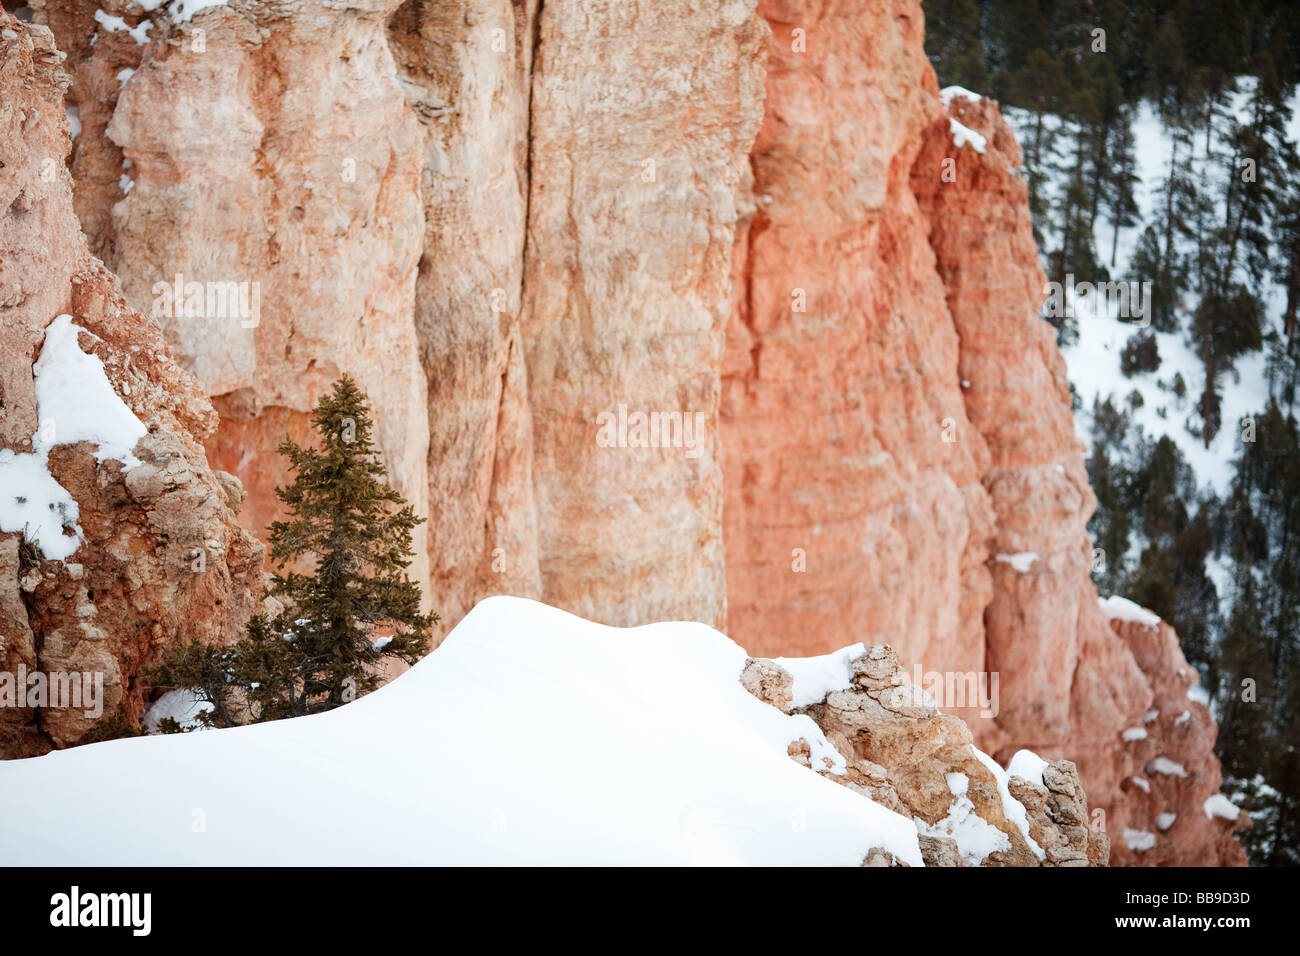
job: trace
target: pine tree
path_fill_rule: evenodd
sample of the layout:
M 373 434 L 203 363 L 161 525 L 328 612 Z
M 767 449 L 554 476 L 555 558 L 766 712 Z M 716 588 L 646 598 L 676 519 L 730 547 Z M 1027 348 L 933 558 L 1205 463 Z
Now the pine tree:
M 980 33 L 980 11 L 974 0 L 933 0 L 926 6 L 926 51 L 940 81 L 944 86 L 958 85 L 977 92 L 988 90 L 988 79 Z
M 345 374 L 317 404 L 312 419 L 322 447 L 306 449 L 287 437 L 277 450 L 289 460 L 295 476 L 291 484 L 275 491 L 288 513 L 288 520 L 273 522 L 269 530 L 270 555 L 277 568 L 267 590 L 268 603 L 279 610 L 252 618 L 244 637 L 231 648 L 212 648 L 194 642 L 170 653 L 155 677 L 163 684 L 190 688 L 213 708 L 202 721 L 214 726 L 311 714 L 335 708 L 379 686 L 378 665 L 386 658 L 415 664 L 427 650 L 430 630 L 439 617 L 420 611 L 420 589 L 405 575 L 413 557 L 412 532 L 423 520 L 386 481 L 386 470 L 377 457 L 365 395 L 353 379 Z
M 1132 128 L 1132 119 L 1127 111 L 1121 111 L 1109 132 L 1111 164 L 1104 172 L 1101 187 L 1101 197 L 1108 211 L 1113 230 L 1109 266 L 1113 270 L 1116 265 L 1120 229 L 1138 225 L 1137 213 L 1138 209 L 1134 191 L 1140 180 L 1137 170 L 1136 143 Z
M 1221 426 L 1218 381 L 1220 375 L 1233 371 L 1236 359 L 1246 352 L 1260 349 L 1263 345 L 1261 330 L 1263 318 L 1259 300 L 1243 286 L 1235 285 L 1227 296 L 1212 292 L 1205 295 L 1194 316 L 1192 338 L 1204 367 L 1205 383 L 1198 409 L 1201 422 L 1200 434 L 1207 449 Z
M 1095 546 L 1101 549 L 1105 561 L 1094 571 L 1097 588 L 1104 593 L 1121 593 L 1126 576 L 1126 556 L 1129 550 L 1132 514 L 1127 504 L 1126 485 L 1128 478 L 1127 470 L 1120 464 L 1111 462 L 1106 442 L 1098 440 L 1094 444 L 1093 452 L 1086 462 L 1089 480 L 1096 496 L 1097 507 L 1087 526 Z

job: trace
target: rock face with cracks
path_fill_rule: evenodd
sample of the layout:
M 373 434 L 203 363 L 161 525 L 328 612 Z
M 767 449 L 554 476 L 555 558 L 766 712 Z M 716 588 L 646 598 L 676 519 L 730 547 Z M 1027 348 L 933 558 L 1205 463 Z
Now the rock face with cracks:
M 278 513 L 273 488 L 287 478 L 274 447 L 284 435 L 309 438 L 308 410 L 330 380 L 347 370 L 370 392 L 379 443 L 394 484 L 429 521 L 414 573 L 448 628 L 486 594 L 528 595 L 613 625 L 682 618 L 720 626 L 757 655 L 815 655 L 858 641 L 892 645 L 919 673 L 998 676 L 996 707 L 940 699 L 940 709 L 968 721 L 977 744 L 1003 761 L 1022 746 L 1075 763 L 1123 862 L 1241 862 L 1225 819 L 1192 822 L 1194 804 L 1218 791 L 1211 716 L 1194 706 L 1181 725 L 1152 720 L 1146 748 L 1177 750 L 1188 776 L 1157 798 L 1130 784 L 1137 758 L 1123 738 L 1189 670 L 1171 636 L 1156 654 L 1111 625 L 1097 602 L 1085 523 L 1095 505 L 1072 426 L 1065 366 L 1038 311 L 1044 291 L 1016 142 L 991 100 L 941 95 L 924 54 L 924 12 L 918 0 L 727 0 L 713 4 L 642 0 L 231 0 L 188 17 L 122 0 L 30 0 L 29 14 L 66 53 L 75 209 L 90 248 L 119 276 L 127 305 L 149 316 L 219 414 L 205 447 L 212 464 L 236 475 L 249 492 L 239 520 L 256 534 Z M 21 252 L 45 322 L 68 306 L 46 281 L 83 241 L 71 231 L 46 230 Z M 1141 854 L 1116 835 L 1178 816 Z M 209 309 L 208 290 L 247 288 L 232 308 Z M 172 399 L 176 415 L 208 415 L 202 395 Z M 165 292 L 193 282 L 206 294 L 194 309 Z M 19 421 L 6 443 L 31 435 Z M 47 147 L 62 167 L 66 143 Z
M 219 642 L 235 638 L 260 598 L 263 548 L 236 520 L 244 494 L 236 478 L 208 466 L 202 443 L 218 425 L 211 407 L 192 377 L 175 363 L 156 327 L 126 304 L 117 279 L 90 252 L 73 208 L 64 99 L 68 79 L 49 29 L 0 14 L 0 356 L 0 456 L 31 456 L 38 426 L 47 432 L 44 468 L 75 503 L 81 540 L 65 560 L 50 559 L 19 527 L 0 534 L 0 671 L 9 676 L 43 674 L 48 688 L 59 675 L 89 675 L 88 683 L 101 682 L 102 696 L 81 706 L 56 706 L 51 693 L 0 708 L 0 756 L 28 756 L 83 741 L 106 725 L 133 726 L 151 694 L 141 671 L 158 649 L 190 637 Z M 46 330 L 60 314 L 69 314 L 80 329 L 76 347 L 100 360 L 113 391 L 148 430 L 133 448 L 138 463 L 96 458 L 97 446 L 88 442 L 59 443 L 60 420 L 38 405 L 33 366 L 46 343 Z M 23 496 L 6 471 L 0 495 Z

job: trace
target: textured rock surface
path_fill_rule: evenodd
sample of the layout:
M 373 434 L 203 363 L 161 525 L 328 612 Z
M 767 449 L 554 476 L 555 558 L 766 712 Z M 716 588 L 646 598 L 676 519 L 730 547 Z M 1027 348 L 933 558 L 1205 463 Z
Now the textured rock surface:
M 36 16 L 49 22 L 69 55 L 75 79 L 69 99 L 83 126 L 73 152 L 79 211 L 95 249 L 121 278 L 126 300 L 158 322 L 170 346 L 221 411 L 219 433 L 209 447 L 215 465 L 239 475 L 252 493 L 245 525 L 260 535 L 276 507 L 272 489 L 287 478 L 274 447 L 286 433 L 303 435 L 316 396 L 343 371 L 351 372 L 371 396 L 377 439 L 393 482 L 423 515 L 428 513 L 426 382 L 412 319 L 412 297 L 425 233 L 420 195 L 422 129 L 405 99 L 385 37 L 397 0 L 371 0 L 340 7 L 323 3 L 221 5 L 179 25 L 163 9 L 146 18 L 134 4 L 109 1 L 103 9 L 137 28 L 150 24 L 144 43 L 95 19 L 98 0 L 37 4 Z M 179 275 L 182 282 L 247 284 L 243 312 L 205 299 L 197 315 L 160 298 Z M 413 573 L 427 577 L 427 556 L 422 553 Z
M 532 464 L 532 428 L 527 399 L 526 369 L 519 327 L 527 207 L 530 77 L 535 43 L 537 0 L 408 0 L 390 17 L 387 33 L 403 92 L 423 131 L 419 186 L 424 210 L 424 236 L 412 314 L 427 379 L 429 515 L 427 528 L 434 602 L 448 630 L 483 595 L 502 592 L 537 598 L 541 591 Z
M 148 692 L 139 672 L 153 651 L 179 639 L 227 640 L 238 632 L 260 596 L 262 548 L 235 520 L 244 492 L 231 476 L 209 468 L 201 442 L 216 426 L 216 417 L 192 378 L 173 362 L 156 327 L 125 305 L 118 282 L 89 252 L 73 209 L 71 183 L 64 161 L 69 147 L 63 100 L 67 79 L 48 29 L 21 23 L 6 13 L 0 15 L 0 322 L 0 447 L 28 453 L 38 420 L 33 368 L 48 324 L 64 312 L 91 334 L 80 334 L 80 348 L 101 358 L 114 390 L 149 430 L 134 449 L 141 463 L 126 472 L 117 460 L 97 463 L 89 443 L 55 445 L 49 454 L 49 472 L 76 500 L 85 541 L 65 562 L 43 559 L 39 550 L 21 544 L 22 533 L 0 534 L 0 669 L 102 673 L 105 707 L 99 722 L 77 709 L 7 707 L 0 711 L 0 754 L 19 757 L 78 742 L 100 722 L 137 720 Z
M 769 3 L 760 7 L 773 28 L 764 122 L 752 152 L 754 211 L 736 251 L 736 293 L 723 370 L 722 428 L 729 627 L 755 653 L 822 653 L 860 639 L 896 644 L 914 661 L 963 670 L 983 670 L 980 613 L 992 592 L 983 559 L 993 516 L 981 479 L 988 453 L 967 418 L 958 379 L 959 339 L 945 309 L 945 293 L 908 175 L 926 124 L 941 111 L 922 49 L 923 25 L 918 4 L 870 3 L 813 4 Z M 808 36 L 801 53 L 796 29 Z
M 1018 146 L 992 102 L 954 97 L 945 110 L 924 55 L 919 3 L 761 4 L 773 30 L 764 124 L 753 149 L 755 209 L 735 254 L 736 304 L 728 334 L 722 411 L 729 633 L 759 653 L 818 654 L 858 641 L 893 644 L 921 673 L 997 675 L 996 717 L 945 699 L 942 707 L 968 719 L 982 748 L 1004 760 L 1021 747 L 1075 760 L 1093 801 L 1113 821 L 1144 813 L 1121 786 L 1126 770 L 1115 762 L 1121 732 L 1148 710 L 1157 685 L 1171 674 L 1190 673 L 1174 641 L 1165 657 L 1144 662 L 1111 630 L 1097 603 L 1085 524 L 1095 505 L 1072 426 L 1066 369 L 1048 326 L 1037 315 L 1045 283 L 1034 246 Z M 1195 837 L 1162 861 L 1241 862 L 1235 841 Z M 1209 723 L 1196 744 L 1202 790 L 1218 787 Z M 953 138 L 953 119 L 984 137 L 958 147 Z M 1117 836 L 1117 860 L 1135 861 Z
M 729 266 L 737 216 L 736 189 L 747 169 L 747 151 L 762 112 L 762 53 L 766 34 L 749 1 L 729 0 L 717 4 L 570 2 L 544 4 L 533 81 L 530 208 L 526 259 L 524 336 L 533 422 L 534 473 L 539 499 L 539 546 L 544 600 L 617 626 L 681 617 L 721 626 L 726 611 L 721 526 L 722 480 L 717 453 L 718 368 L 730 295 Z M 597 417 L 622 405 L 633 412 L 703 414 L 703 439 L 693 455 L 684 447 L 601 447 L 597 442 Z
M 1092 547 L 1084 527 L 1095 506 L 1073 428 L 1065 366 L 1048 326 L 1035 314 L 1046 282 L 1033 244 L 1025 184 L 1017 173 L 1020 150 L 992 101 L 953 97 L 950 117 L 984 137 L 985 149 L 954 148 L 949 117 L 941 117 L 926 130 L 924 146 L 912 168 L 912 187 L 929 222 L 929 237 L 961 344 L 959 368 L 968 414 L 991 456 L 982 479 L 997 517 L 990 548 L 994 556 L 1033 555 L 1032 561 L 992 560 L 993 596 L 983 613 L 986 667 L 1001 677 L 996 727 L 978 726 L 977 734 L 988 750 L 1005 759 L 1020 745 L 1076 761 L 1094 802 L 1106 810 L 1117 863 L 1244 864 L 1243 852 L 1220 821 L 1207 820 L 1200 804 L 1219 789 L 1218 764 L 1212 753 L 1216 727 L 1206 708 L 1196 704 L 1176 731 L 1169 722 L 1148 724 L 1150 746 L 1166 741 L 1189 759 L 1189 775 L 1167 799 L 1178 805 L 1168 811 L 1197 810 L 1186 835 L 1159 835 L 1158 851 L 1135 855 L 1122 839 L 1135 817 L 1150 821 L 1159 812 L 1137 797 L 1115 745 L 1126 728 L 1141 724 L 1158 696 L 1183 695 L 1193 675 L 1169 626 L 1159 624 L 1160 641 L 1149 642 L 1144 625 L 1108 621 L 1091 580 Z M 952 158 L 952 181 L 943 180 L 944 160 Z
M 892 644 L 919 673 L 998 675 L 995 710 L 942 699 L 941 708 L 968 721 L 981 748 L 1004 759 L 1021 746 L 1076 762 L 1095 805 L 1130 829 L 1162 810 L 1124 784 L 1134 767 L 1119 737 L 1186 666 L 1175 646 L 1145 657 L 1099 613 L 1084 524 L 1094 504 L 1072 429 L 1064 364 L 1037 310 L 1043 290 L 1015 141 L 990 101 L 941 100 L 923 49 L 924 22 L 918 0 L 730 0 L 711 5 L 643 0 L 363 0 L 343 7 L 318 0 L 232 0 L 183 22 L 122 0 L 31 0 L 66 52 L 80 128 L 71 160 L 77 211 L 92 249 L 120 274 L 128 303 L 151 312 L 159 281 L 257 281 L 261 316 L 252 328 L 230 317 L 161 315 L 155 320 L 220 414 L 207 454 L 250 489 L 242 524 L 260 532 L 277 511 L 272 489 L 286 478 L 274 445 L 287 433 L 302 438 L 315 394 L 340 371 L 351 371 L 370 392 L 389 473 L 428 521 L 428 550 L 414 569 L 448 629 L 485 594 L 520 593 L 614 625 L 684 617 L 722 627 L 756 654 L 816 654 L 861 641 Z M 703 415 L 699 455 L 674 447 L 601 447 L 597 416 L 636 411 Z M 1217 786 L 1210 717 L 1194 715 L 1160 736 L 1200 775 L 1178 806 Z M 1121 860 L 1238 860 L 1235 841 L 1196 831 L 1194 847 Z M 68 261 L 58 231 L 43 235 L 52 261 Z M 985 137 L 956 147 L 952 119 Z M 1182 814 L 1163 842 L 1181 848 Z
M 964 775 L 969 812 L 1004 835 L 1005 848 L 991 851 L 978 866 L 1106 866 L 1110 841 L 1100 829 L 1090 827 L 1088 803 L 1073 764 L 1063 760 L 1051 764 L 1043 771 L 1043 784 L 1014 777 L 1007 781 L 1008 795 L 1023 804 L 1028 832 L 1038 851 L 1031 847 L 1019 825 L 1006 817 L 1006 803 L 993 772 L 976 754 L 970 730 L 959 718 L 939 712 L 932 698 L 909 680 L 892 648 L 876 646 L 852 662 L 853 677 L 848 688 L 828 692 L 821 702 L 791 708 L 792 676 L 773 661 L 751 659 L 741 677 L 742 684 L 756 696 L 783 711 L 809 714 L 848 763 L 843 776 L 822 771 L 824 776 L 916 821 L 919 829 L 947 818 L 959 802 L 951 787 L 949 774 Z M 929 866 L 971 866 L 976 862 L 962 857 L 953 838 L 921 833 L 922 855 Z M 809 766 L 808 747 L 791 749 L 794 759 Z
M 1247 865 L 1244 852 L 1232 833 L 1249 823 L 1245 814 L 1232 821 L 1206 812 L 1206 801 L 1219 793 L 1222 772 L 1212 750 L 1218 729 L 1207 707 L 1189 696 L 1189 690 L 1198 680 L 1195 670 L 1186 663 L 1174 631 L 1164 621 L 1154 625 L 1116 619 L 1109 623 L 1136 661 L 1150 688 L 1145 711 L 1130 713 L 1128 721 L 1113 740 L 1082 741 L 1069 745 L 1087 776 L 1106 788 L 1107 827 L 1112 837 L 1114 862 L 1118 865 L 1185 865 L 1192 866 Z M 1154 837 L 1154 846 L 1138 851 L 1128 844 L 1142 845 L 1143 839 L 1125 840 L 1130 831 Z

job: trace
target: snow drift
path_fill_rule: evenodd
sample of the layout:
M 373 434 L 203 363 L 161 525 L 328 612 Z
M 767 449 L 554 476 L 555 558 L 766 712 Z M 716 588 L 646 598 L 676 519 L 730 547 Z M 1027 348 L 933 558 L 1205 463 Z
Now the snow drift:
M 801 738 L 809 743 L 816 767 L 842 760 L 808 716 L 785 714 L 746 692 L 739 680 L 747 653 L 725 636 L 702 624 L 673 623 L 618 630 L 528 600 L 495 596 L 480 603 L 433 654 L 381 690 L 328 714 L 228 730 L 112 741 L 0 764 L 0 862 L 11 865 L 174 864 L 858 864 L 876 847 L 913 866 L 923 863 L 913 822 L 789 759 L 787 747 Z M 86 813 L 87 794 L 93 794 L 94 814 Z

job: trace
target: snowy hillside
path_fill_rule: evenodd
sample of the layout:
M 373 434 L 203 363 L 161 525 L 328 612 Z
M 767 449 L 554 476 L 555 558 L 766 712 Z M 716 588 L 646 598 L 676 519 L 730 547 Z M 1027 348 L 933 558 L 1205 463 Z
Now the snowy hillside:
M 1071 380 L 1084 405 L 1075 417 L 1080 436 L 1090 448 L 1094 438 L 1092 414 L 1094 400 L 1112 399 L 1117 407 L 1122 404 L 1149 439 L 1169 436 L 1192 467 L 1198 482 L 1225 498 L 1235 473 L 1232 460 L 1237 456 L 1241 419 L 1258 413 L 1267 405 L 1269 393 L 1264 352 L 1253 352 L 1239 358 L 1235 371 L 1221 380 L 1223 426 L 1206 447 L 1201 435 L 1186 427 L 1204 386 L 1204 370 L 1186 328 L 1170 333 L 1147 327 L 1156 340 L 1161 361 L 1158 370 L 1125 376 L 1120 367 L 1121 351 L 1138 327 L 1105 298 L 1094 294 L 1070 298 L 1077 326 L 1077 341 L 1062 344 Z M 1132 264 L 1143 227 L 1157 220 L 1172 151 L 1170 132 L 1148 101 L 1137 105 L 1132 125 L 1138 184 L 1134 191 L 1137 225 L 1122 227 L 1115 236 L 1111 222 L 1100 216 L 1095 226 L 1095 247 L 1107 257 L 1114 243 L 1116 260 L 1110 274 L 1118 282 L 1141 282 L 1152 277 L 1137 274 Z M 1234 170 L 1230 144 L 1218 133 L 1212 139 L 1213 163 L 1197 155 L 1199 179 L 1217 201 L 1216 217 L 1222 220 L 1222 181 Z M 1237 90 L 1229 96 L 1225 114 L 1238 122 L 1248 121 L 1253 78 L 1242 77 Z M 1286 300 L 1285 289 L 1273 282 L 1262 293 L 1270 326 L 1279 327 Z M 1004 113 L 1022 145 L 1032 140 L 1033 113 L 1005 106 Z M 1048 174 L 1043 193 L 1052 204 L 1060 204 L 1066 187 L 1064 174 Z M 1291 142 L 1300 142 L 1300 96 L 1292 96 L 1287 134 Z M 1066 141 L 1073 127 L 1052 116 L 1045 121 L 1053 136 Z M 1059 236 L 1049 220 L 1040 220 L 1046 248 L 1059 245 Z M 1188 290 L 1179 290 L 1179 311 L 1189 315 L 1197 303 Z M 1171 388 L 1175 374 L 1181 375 L 1187 391 L 1179 398 Z M 1144 398 L 1135 409 L 1125 400 L 1135 390 Z M 1078 275 L 1075 282 L 1094 282 L 1098 277 Z M 1195 251 L 1184 243 L 1186 254 Z
M 844 764 L 809 717 L 786 715 L 748 693 L 738 681 L 746 652 L 714 629 L 691 623 L 658 624 L 632 629 L 609 628 L 523 598 L 495 597 L 481 602 L 434 653 L 381 690 L 327 714 L 232 729 L 118 740 L 0 764 L 0 863 L 24 865 L 151 864 L 859 864 L 875 846 L 912 865 L 922 865 L 914 823 L 790 760 L 786 745 L 804 737 L 814 755 Z M 824 685 L 829 661 L 815 662 L 801 680 Z

